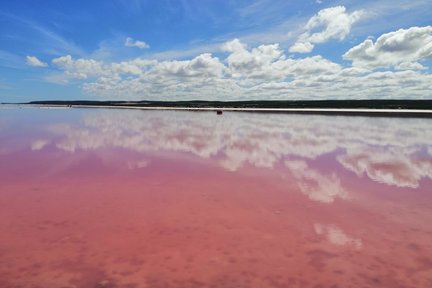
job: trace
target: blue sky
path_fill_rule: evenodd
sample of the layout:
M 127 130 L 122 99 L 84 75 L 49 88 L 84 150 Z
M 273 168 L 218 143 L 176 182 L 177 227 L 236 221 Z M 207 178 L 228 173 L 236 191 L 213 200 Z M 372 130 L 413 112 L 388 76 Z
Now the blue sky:
M 432 78 L 431 73 L 432 53 L 431 0 L 411 1 L 328 1 L 324 0 L 298 1 L 266 0 L 246 1 L 176 0 L 146 1 L 142 0 L 120 1 L 67 1 L 35 0 L 12 1 L 0 0 L 0 100 L 13 102 L 48 99 L 173 100 L 201 99 L 205 100 L 300 99 L 432 98 Z

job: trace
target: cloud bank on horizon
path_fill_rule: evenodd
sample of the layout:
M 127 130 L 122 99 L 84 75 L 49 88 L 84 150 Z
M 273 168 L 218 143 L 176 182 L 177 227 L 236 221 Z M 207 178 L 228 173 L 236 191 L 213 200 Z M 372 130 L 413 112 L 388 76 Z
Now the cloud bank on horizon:
M 145 16 L 145 11 L 163 7 L 154 7 L 146 0 L 128 3 L 116 2 L 130 19 L 131 25 L 124 27 L 112 22 L 111 30 L 122 29 L 114 32 L 99 28 L 99 33 L 87 33 L 82 29 L 73 33 L 72 29 L 81 20 L 101 17 L 79 9 L 72 17 L 71 23 L 57 23 L 62 33 L 53 32 L 48 26 L 54 19 L 41 23 L 29 17 L 19 17 L 12 13 L 15 7 L 0 7 L 6 25 L 1 31 L 27 33 L 34 32 L 33 46 L 23 49 L 0 48 L 0 68 L 3 72 L 0 83 L 8 83 L 0 91 L 8 100 L 21 99 L 31 100 L 53 98 L 54 91 L 57 99 L 91 98 L 131 100 L 179 100 L 320 99 L 402 99 L 432 99 L 432 75 L 430 71 L 432 60 L 432 26 L 420 18 L 425 8 L 432 8 L 428 1 L 381 1 L 379 5 L 374 2 L 323 7 L 326 1 L 315 2 L 312 7 L 295 3 L 288 7 L 281 1 L 268 6 L 270 0 L 256 0 L 233 7 L 223 1 L 222 8 L 230 9 L 232 19 L 211 6 L 218 3 L 203 4 L 199 2 L 181 3 L 166 10 L 148 26 L 133 25 L 134 19 Z M 31 97 L 22 85 L 27 81 L 35 85 Z M 37 36 L 45 42 L 45 47 L 35 43 Z M 292 14 L 296 6 L 303 15 Z M 19 33 L 14 41 L 24 41 Z M 60 13 L 52 4 L 51 10 Z M 391 22 L 396 15 L 399 21 Z M 178 25 L 182 33 L 176 32 Z M 16 80 L 19 76 L 25 80 Z

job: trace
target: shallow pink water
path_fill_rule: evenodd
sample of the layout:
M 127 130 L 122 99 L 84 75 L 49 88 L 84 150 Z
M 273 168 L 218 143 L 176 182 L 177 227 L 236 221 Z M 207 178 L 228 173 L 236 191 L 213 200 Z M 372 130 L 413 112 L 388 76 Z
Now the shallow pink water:
M 0 287 L 63 287 L 318 287 L 432 287 L 432 121 L 427 119 L 400 119 L 237 113 L 225 113 L 222 117 L 211 113 L 152 111 L 11 109 L 0 108 Z

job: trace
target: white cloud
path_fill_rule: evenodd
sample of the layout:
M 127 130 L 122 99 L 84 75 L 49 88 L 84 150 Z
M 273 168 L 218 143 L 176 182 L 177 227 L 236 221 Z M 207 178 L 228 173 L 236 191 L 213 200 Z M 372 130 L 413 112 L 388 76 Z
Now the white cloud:
M 261 80 L 274 78 L 277 79 L 284 77 L 283 67 L 280 67 L 280 62 L 286 59 L 278 44 L 266 45 L 261 45 L 249 51 L 245 45 L 241 43 L 237 38 L 224 44 L 221 48 L 225 51 L 230 52 L 230 54 L 226 59 L 228 66 L 228 74 L 234 78 L 240 78 L 244 77 L 249 78 L 261 79 Z
M 313 50 L 314 46 L 312 43 L 306 41 L 304 42 L 297 41 L 297 42 L 292 45 L 289 49 L 290 52 L 303 53 L 309 53 Z
M 224 43 L 222 49 L 227 53 L 225 58 L 220 59 L 209 53 L 204 53 L 188 60 L 157 61 L 159 60 L 138 58 L 127 61 L 107 63 L 91 59 L 75 59 L 68 55 L 53 59 L 52 64 L 64 73 L 46 76 L 47 81 L 64 84 L 71 80 L 83 81 L 82 89 L 89 94 L 98 96 L 117 97 L 130 100 L 135 99 L 160 100 L 164 99 L 175 100 L 200 99 L 226 100 L 253 99 L 324 99 L 371 98 L 425 98 L 430 96 L 432 78 L 430 74 L 417 72 L 412 70 L 375 72 L 358 66 L 346 68 L 319 55 L 305 58 L 289 58 L 277 43 L 249 48 L 237 39 Z
M 127 62 L 128 66 L 134 67 L 134 74 L 127 74 L 123 71 L 113 70 L 113 67 L 117 67 L 116 63 L 106 66 L 105 75 L 101 75 L 95 82 L 90 82 L 83 85 L 84 90 L 92 94 L 103 95 L 121 95 L 128 98 L 143 97 L 147 99 L 158 98 L 158 99 L 171 98 L 183 98 L 188 97 L 192 98 L 217 97 L 217 95 L 226 95 L 225 89 L 233 83 L 223 78 L 224 66 L 217 57 L 214 57 L 210 54 L 206 53 L 198 56 L 190 60 L 178 61 L 147 61 L 143 59 L 137 59 Z
M 150 47 L 146 42 L 145 42 L 137 40 L 134 41 L 132 38 L 128 37 L 127 37 L 124 44 L 127 47 L 137 47 L 141 49 L 151 48 Z
M 364 16 L 365 12 L 361 10 L 355 11 L 347 14 L 345 6 L 337 6 L 320 10 L 317 14 L 310 18 L 305 27 L 306 32 L 300 35 L 298 39 L 293 46 L 291 46 L 289 52 L 308 53 L 313 50 L 315 44 L 326 42 L 331 39 L 344 40 L 351 30 L 352 25 Z
M 352 61 L 353 66 L 373 69 L 378 68 L 394 68 L 403 70 L 407 69 L 412 70 L 417 70 L 426 69 L 418 61 L 432 58 L 432 26 L 424 27 L 412 27 L 408 29 L 400 29 L 396 31 L 384 34 L 377 39 L 375 43 L 369 38 L 360 44 L 352 48 L 343 55 L 344 59 Z
M 64 70 L 66 75 L 67 76 L 72 79 L 86 79 L 89 77 L 104 74 L 108 72 L 104 69 L 102 62 L 91 59 L 81 59 L 75 60 L 69 55 L 59 57 L 52 60 L 52 64 L 57 67 Z
M 26 56 L 26 64 L 30 66 L 37 67 L 47 67 L 48 65 L 48 64 L 43 62 L 36 57 L 34 56 Z
M 179 61 L 164 61 L 157 64 L 154 69 L 156 73 L 183 78 L 184 77 L 221 77 L 224 67 L 217 57 L 212 57 L 212 55 L 208 53 L 205 53 L 198 56 L 191 60 Z

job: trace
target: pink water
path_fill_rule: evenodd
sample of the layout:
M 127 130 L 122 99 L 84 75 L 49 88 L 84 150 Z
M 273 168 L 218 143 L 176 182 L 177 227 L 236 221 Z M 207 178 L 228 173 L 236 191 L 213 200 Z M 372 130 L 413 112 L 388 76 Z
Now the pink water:
M 235 287 L 432 287 L 432 119 L 340 117 L 273 114 L 227 113 L 220 117 L 214 113 L 151 111 L 12 109 L 0 108 L 0 287 L 46 288 L 101 287 Z

